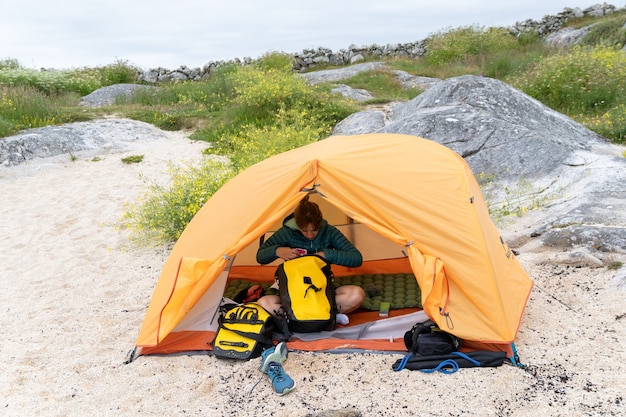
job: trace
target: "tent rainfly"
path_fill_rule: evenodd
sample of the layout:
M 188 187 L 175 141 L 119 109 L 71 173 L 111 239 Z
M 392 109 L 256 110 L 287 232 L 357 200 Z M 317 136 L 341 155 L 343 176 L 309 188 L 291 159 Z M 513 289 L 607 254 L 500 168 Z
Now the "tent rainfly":
M 402 336 L 420 317 L 433 319 L 442 329 L 464 339 L 464 348 L 511 351 L 532 286 L 531 281 L 491 220 L 477 181 L 464 159 L 450 149 L 430 140 L 402 134 L 366 134 L 350 136 L 334 136 L 272 157 L 248 168 L 221 187 L 198 212 L 183 232 L 165 263 L 150 302 L 131 360 L 145 354 L 210 350 L 217 326 L 217 312 L 227 286 L 234 278 L 264 283 L 272 282 L 277 262 L 265 266 L 257 265 L 255 255 L 260 241 L 276 230 L 304 196 L 308 195 L 319 204 L 326 220 L 339 228 L 363 254 L 364 264 L 357 268 L 333 267 L 337 286 L 344 277 L 368 274 L 380 274 L 391 280 L 400 273 L 413 273 L 421 293 L 420 308 L 395 310 L 386 318 L 380 318 L 377 311 L 352 313 L 350 326 L 316 334 L 297 334 L 287 343 L 291 349 L 312 350 L 364 349 L 369 350 L 406 351 Z

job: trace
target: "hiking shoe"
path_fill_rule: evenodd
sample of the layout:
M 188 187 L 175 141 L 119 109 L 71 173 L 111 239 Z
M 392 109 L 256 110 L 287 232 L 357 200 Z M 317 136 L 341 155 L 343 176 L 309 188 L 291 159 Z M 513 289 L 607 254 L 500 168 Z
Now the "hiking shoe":
M 294 389 L 296 385 L 294 380 L 285 372 L 281 364 L 276 362 L 269 362 L 266 373 L 268 377 L 272 383 L 274 391 L 278 396 L 282 396 L 290 392 Z
M 282 364 L 287 358 L 288 354 L 288 348 L 284 342 L 281 342 L 274 346 L 267 349 L 262 352 L 262 361 L 260 369 L 262 373 L 267 373 L 268 365 L 273 362 L 278 364 Z

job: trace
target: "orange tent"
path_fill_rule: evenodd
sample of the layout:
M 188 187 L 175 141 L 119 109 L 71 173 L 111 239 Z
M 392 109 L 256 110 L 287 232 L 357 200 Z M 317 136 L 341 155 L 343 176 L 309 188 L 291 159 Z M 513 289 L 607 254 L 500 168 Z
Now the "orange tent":
M 213 195 L 191 221 L 174 247 L 162 270 L 138 337 L 135 355 L 209 349 L 217 327 L 217 311 L 228 282 L 235 277 L 259 281 L 272 280 L 276 264 L 261 266 L 256 263 L 255 256 L 260 239 L 277 229 L 304 196 L 311 193 L 311 200 L 318 201 L 327 220 L 338 226 L 363 254 L 364 264 L 358 268 L 332 267 L 337 278 L 358 273 L 413 272 L 420 288 L 423 311 L 443 329 L 463 339 L 466 346 L 509 351 L 516 335 L 533 284 L 491 220 L 478 184 L 466 162 L 452 150 L 427 139 L 397 134 L 367 134 L 350 136 L 336 136 L 274 156 L 247 169 L 228 182 Z M 312 339 L 296 339 L 289 342 L 290 347 L 311 350 L 346 348 L 405 350 L 401 335 L 411 327 L 411 319 L 397 327 L 397 316 L 379 320 L 376 313 L 376 335 L 368 338 L 324 334 Z M 396 323 L 395 330 L 386 330 L 385 321 Z

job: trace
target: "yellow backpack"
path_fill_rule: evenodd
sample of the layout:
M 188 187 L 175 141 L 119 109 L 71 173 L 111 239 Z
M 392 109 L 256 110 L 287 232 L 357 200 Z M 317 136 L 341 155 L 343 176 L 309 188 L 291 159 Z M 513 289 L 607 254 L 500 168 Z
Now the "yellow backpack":
M 284 316 L 289 330 L 293 332 L 316 332 L 335 329 L 337 309 L 335 298 L 334 278 L 329 264 L 321 257 L 314 255 L 307 255 L 284 262 L 278 268 L 275 275 L 279 285 L 279 293 Z
M 259 357 L 262 351 L 268 347 L 272 346 L 272 333 L 274 326 L 273 317 L 257 303 L 253 302 L 241 305 L 237 305 L 222 313 L 218 320 L 219 327 L 212 343 L 214 355 L 219 358 L 238 359 L 246 360 Z

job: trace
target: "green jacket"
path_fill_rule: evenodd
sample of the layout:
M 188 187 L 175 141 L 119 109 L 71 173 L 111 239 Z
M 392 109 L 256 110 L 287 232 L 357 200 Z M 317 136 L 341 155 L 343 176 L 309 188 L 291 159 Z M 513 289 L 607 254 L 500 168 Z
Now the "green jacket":
M 296 224 L 292 214 L 283 221 L 283 226 L 279 229 L 260 246 L 257 255 L 257 261 L 261 264 L 267 264 L 277 259 L 276 250 L 279 247 L 302 248 L 307 250 L 308 254 L 312 254 L 318 252 L 324 252 L 325 258 L 329 263 L 349 267 L 359 267 L 362 263 L 362 255 L 356 248 L 338 229 L 333 226 L 328 224 L 326 220 L 322 220 L 319 232 L 314 240 L 310 240 L 302 234 Z

